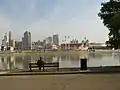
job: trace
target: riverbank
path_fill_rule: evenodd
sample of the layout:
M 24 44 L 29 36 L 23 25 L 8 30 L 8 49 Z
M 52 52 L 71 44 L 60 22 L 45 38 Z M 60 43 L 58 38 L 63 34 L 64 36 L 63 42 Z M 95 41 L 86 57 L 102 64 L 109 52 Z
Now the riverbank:
M 7 55 L 38 55 L 43 56 L 56 55 L 68 55 L 66 54 L 74 55 L 78 55 L 82 53 L 90 53 L 86 51 L 47 51 L 43 52 L 35 51 L 24 51 L 20 53 L 19 52 L 15 53 L 17 52 L 0 52 L 0 56 L 4 55 L 2 56 Z
M 120 53 L 120 50 L 95 50 L 95 52 L 89 51 L 91 52 L 87 51 L 78 51 L 74 50 L 64 51 L 58 50 L 60 51 L 47 51 L 43 52 L 37 51 L 25 51 L 18 53 L 20 52 L 7 52 L 9 51 L 5 52 L 0 52 L 0 56 L 4 55 L 2 56 L 7 55 L 38 55 L 42 56 L 55 55 L 68 55 L 66 54 L 71 55 L 79 55 L 93 53 Z

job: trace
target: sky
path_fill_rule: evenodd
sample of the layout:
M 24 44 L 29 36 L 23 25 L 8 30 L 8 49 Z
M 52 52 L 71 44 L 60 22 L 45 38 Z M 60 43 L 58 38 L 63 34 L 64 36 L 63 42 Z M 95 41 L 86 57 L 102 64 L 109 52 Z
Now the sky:
M 98 16 L 98 12 L 100 11 L 101 3 L 102 2 L 106 0 L 0 0 L 0 39 L 1 41 L 3 37 L 6 32 L 8 33 L 8 31 L 12 31 L 12 38 L 16 40 L 21 40 L 21 37 L 22 39 L 24 33 L 26 30 L 31 32 L 33 41 L 42 40 L 45 38 L 54 34 L 59 34 L 60 40 L 61 41 L 63 40 L 65 36 L 70 36 L 70 39 L 77 39 L 80 41 L 86 37 L 91 42 L 105 42 L 108 38 L 108 29 L 104 26 L 102 22 Z

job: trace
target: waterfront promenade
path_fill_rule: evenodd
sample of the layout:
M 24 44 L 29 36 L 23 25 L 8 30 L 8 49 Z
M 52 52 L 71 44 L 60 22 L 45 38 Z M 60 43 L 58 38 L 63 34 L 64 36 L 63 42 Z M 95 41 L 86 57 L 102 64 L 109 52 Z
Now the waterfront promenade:
M 87 75 L 83 74 L 82 75 L 80 74 L 72 74 L 68 75 L 52 75 L 48 76 L 50 75 L 45 76 L 47 75 L 33 76 L 8 76 L 10 77 L 5 76 L 1 76 L 0 79 L 0 85 L 2 90 L 120 90 L 120 84 L 119 86 L 120 80 L 120 74 L 85 74 Z

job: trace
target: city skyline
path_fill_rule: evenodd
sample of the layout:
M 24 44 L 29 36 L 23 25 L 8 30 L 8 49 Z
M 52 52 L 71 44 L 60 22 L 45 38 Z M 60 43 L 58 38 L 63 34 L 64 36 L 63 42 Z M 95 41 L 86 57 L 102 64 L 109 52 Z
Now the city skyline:
M 1 42 L 0 43 L 2 43 L 2 41 L 6 41 L 4 42 L 9 44 L 8 45 L 8 46 L 12 46 L 13 45 L 13 41 L 24 42 L 24 40 L 23 40 L 26 35 L 27 35 L 28 38 L 29 35 L 28 35 L 29 33 L 30 34 L 30 40 L 31 43 L 42 41 L 40 42 L 44 42 L 44 39 L 46 43 L 56 44 L 59 45 L 57 44 L 67 43 L 71 43 L 71 41 L 76 41 L 80 43 L 85 40 L 89 40 L 88 41 L 90 40 L 86 37 L 83 38 L 82 41 L 78 40 L 75 38 L 73 37 L 75 36 L 64 36 L 63 40 L 62 38 L 61 41 L 62 39 L 61 43 L 60 40 L 59 34 L 55 34 L 55 33 L 51 36 L 47 36 L 43 39 L 37 39 L 36 41 L 32 40 L 32 39 L 31 35 L 32 37 L 31 33 L 32 32 L 30 32 L 25 29 L 27 31 L 23 32 L 23 34 L 20 39 L 21 40 L 15 40 L 15 38 L 12 38 L 12 34 L 11 36 L 12 32 L 11 31 L 7 32 L 4 34 Z M 28 34 L 25 34 L 26 33 L 28 33 Z M 95 42 L 90 42 L 93 43 Z
M 21 36 L 22 38 L 24 31 L 25 33 L 25 28 L 32 33 L 32 39 L 33 41 L 42 40 L 48 36 L 52 36 L 55 33 L 59 34 L 60 38 L 60 42 L 65 38 L 63 37 L 67 35 L 71 36 L 74 36 L 74 38 L 80 41 L 85 37 L 87 37 L 90 41 L 99 42 L 105 42 L 108 38 L 108 31 L 106 27 L 104 27 L 104 26 L 100 19 L 97 15 L 99 11 L 101 4 L 102 1 L 107 1 L 105 0 L 80 0 L 43 0 L 28 0 L 23 0 L 17 1 L 19 0 L 14 0 L 13 2 L 6 0 L 1 0 L 0 3 L 0 31 L 1 29 L 0 37 L 1 35 L 0 39 L 1 41 L 5 32 L 12 31 L 12 37 L 17 40 L 21 40 Z M 22 8 L 21 6 L 22 4 Z

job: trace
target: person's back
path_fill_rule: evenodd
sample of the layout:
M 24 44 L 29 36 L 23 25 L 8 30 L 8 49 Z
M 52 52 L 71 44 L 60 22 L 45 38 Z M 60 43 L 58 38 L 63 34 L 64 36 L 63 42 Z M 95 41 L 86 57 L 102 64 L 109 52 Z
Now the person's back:
M 39 66 L 41 65 L 41 61 L 39 59 L 37 62 L 38 67 Z
M 42 57 L 39 58 L 41 59 L 37 61 L 37 64 L 39 67 L 44 64 L 44 60 L 43 62 Z

